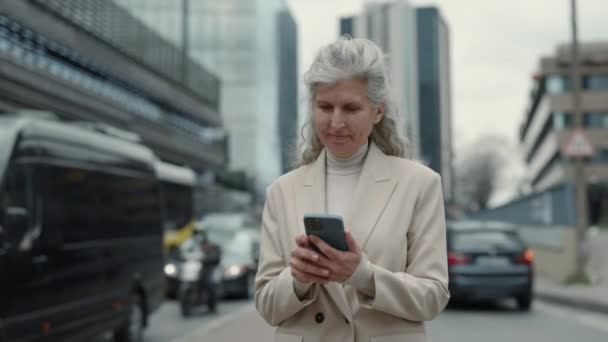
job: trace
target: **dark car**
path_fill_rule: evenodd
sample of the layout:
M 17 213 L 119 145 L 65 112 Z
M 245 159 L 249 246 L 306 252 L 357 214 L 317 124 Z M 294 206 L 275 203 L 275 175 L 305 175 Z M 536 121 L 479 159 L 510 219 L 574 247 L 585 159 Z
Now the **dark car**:
M 447 236 L 449 279 L 449 287 L 452 300 L 456 301 L 473 300 L 494 300 L 511 297 L 516 299 L 519 309 L 529 311 L 533 297 L 532 287 L 533 283 L 533 253 L 524 243 L 514 228 L 506 224 L 476 221 L 447 222 Z
M 221 264 L 223 273 L 222 282 L 222 289 L 224 297 L 249 298 L 253 298 L 254 290 L 255 276 L 257 272 L 257 264 L 259 253 L 259 245 L 260 235 L 258 230 L 252 229 L 244 229 L 235 233 L 233 238 L 226 245 L 223 249 L 223 254 Z
M 149 149 L 133 140 L 112 135 L 102 126 L 83 125 L 5 114 L 0 116 L 0 280 L 0 341 L 83 341 L 109 330 L 114 331 L 115 341 L 139 341 L 150 314 L 162 303 L 164 287 L 162 243 L 162 225 L 160 189 L 154 168 L 155 156 Z

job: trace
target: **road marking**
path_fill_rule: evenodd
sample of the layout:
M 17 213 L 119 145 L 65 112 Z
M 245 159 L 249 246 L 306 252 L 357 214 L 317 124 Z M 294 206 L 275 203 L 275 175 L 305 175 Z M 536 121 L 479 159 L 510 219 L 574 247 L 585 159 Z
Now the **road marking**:
M 536 300 L 533 307 L 539 311 L 557 317 L 576 322 L 587 327 L 604 332 L 608 332 L 608 315 L 573 308 L 550 304 L 537 300 Z
M 251 303 L 239 309 L 224 315 L 221 317 L 207 324 L 199 329 L 196 329 L 185 335 L 171 340 L 171 342 L 191 342 L 193 337 L 206 335 L 215 329 L 229 322 L 229 321 L 236 320 L 240 315 L 255 311 L 255 306 Z

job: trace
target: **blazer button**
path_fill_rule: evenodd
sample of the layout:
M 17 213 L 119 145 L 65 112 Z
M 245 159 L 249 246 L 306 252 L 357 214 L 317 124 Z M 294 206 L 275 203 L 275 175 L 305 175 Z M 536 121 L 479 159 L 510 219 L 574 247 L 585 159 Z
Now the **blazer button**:
M 324 317 L 323 313 L 320 313 L 320 312 L 315 315 L 315 321 L 320 324 L 321 323 L 324 321 Z
M 345 317 L 344 319 L 346 324 L 350 324 L 348 319 Z

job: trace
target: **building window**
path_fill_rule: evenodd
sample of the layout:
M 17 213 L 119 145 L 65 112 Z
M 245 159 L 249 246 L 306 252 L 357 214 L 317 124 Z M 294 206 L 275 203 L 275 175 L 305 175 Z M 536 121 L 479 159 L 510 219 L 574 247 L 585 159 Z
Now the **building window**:
M 608 149 L 607 147 L 603 147 L 601 148 L 596 146 L 594 155 L 587 160 L 591 163 L 598 164 L 607 164 L 608 162 Z
M 553 125 L 555 129 L 565 129 L 573 127 L 574 122 L 573 121 L 573 116 L 571 113 L 561 112 L 554 112 L 553 115 Z
M 584 77 L 583 84 L 584 89 L 593 90 L 608 90 L 608 74 L 598 74 L 594 75 L 587 75 Z
M 585 113 L 583 119 L 583 123 L 584 127 L 589 128 L 608 128 L 608 113 L 600 112 L 588 112 L 590 113 Z
M 571 85 L 571 79 L 569 76 L 558 74 L 547 75 L 546 82 L 546 90 L 549 95 L 555 95 L 563 93 L 571 90 L 572 86 Z

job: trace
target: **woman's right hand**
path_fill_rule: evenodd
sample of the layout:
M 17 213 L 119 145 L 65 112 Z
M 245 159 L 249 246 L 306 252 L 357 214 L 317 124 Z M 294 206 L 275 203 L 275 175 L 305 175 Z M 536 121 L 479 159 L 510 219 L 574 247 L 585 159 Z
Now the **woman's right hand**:
M 292 251 L 290 264 L 292 276 L 297 280 L 303 283 L 313 283 L 328 284 L 330 275 L 329 270 L 318 265 L 317 263 L 322 256 L 316 252 L 310 247 L 307 235 L 303 234 L 296 237 L 296 241 L 297 247 Z

